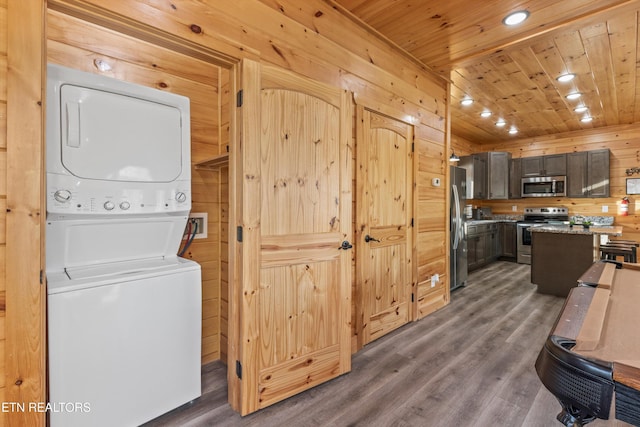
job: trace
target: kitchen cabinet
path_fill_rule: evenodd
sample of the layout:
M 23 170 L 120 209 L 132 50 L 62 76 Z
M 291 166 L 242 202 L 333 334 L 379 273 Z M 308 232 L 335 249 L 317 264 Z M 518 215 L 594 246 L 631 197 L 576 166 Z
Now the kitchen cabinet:
M 506 152 L 488 152 L 487 172 L 488 192 L 488 199 L 494 200 L 499 199 L 509 199 L 509 170 L 511 158 L 511 154 Z
M 468 226 L 467 239 L 467 259 L 469 271 L 476 269 L 496 260 L 500 252 L 500 241 L 498 223 L 493 223 L 479 224 Z
M 557 154 L 553 155 L 539 156 L 523 158 L 521 164 L 522 177 L 548 176 L 567 175 L 567 158 L 566 154 Z
M 491 200 L 498 199 L 509 199 L 509 174 L 511 154 L 506 152 L 484 152 L 462 157 L 459 166 L 467 170 L 467 199 L 473 199 L 480 200 L 487 199 Z
M 517 199 L 521 198 L 521 180 L 522 176 L 521 167 L 521 158 L 512 158 L 510 162 L 509 175 L 509 199 Z
M 610 173 L 610 156 L 609 149 L 571 153 L 567 154 L 567 197 L 609 197 L 610 191 L 609 177 Z
M 486 256 L 485 260 L 487 264 L 494 261 L 498 258 L 500 251 L 500 240 L 499 233 L 498 224 L 491 224 L 487 231 L 485 240 L 486 250 L 485 248 Z
M 487 153 L 480 153 L 467 156 L 462 156 L 458 165 L 466 170 L 467 182 L 467 192 L 466 196 L 467 200 L 471 199 L 475 199 L 479 200 L 487 198 Z
M 481 235 L 473 234 L 475 235 L 468 235 L 467 242 L 467 258 L 468 272 L 476 269 L 483 265 L 484 265 L 484 241 L 481 242 Z
M 499 233 L 501 246 L 500 247 L 500 257 L 511 258 L 517 258 L 517 224 L 514 222 L 504 222 L 499 224 Z

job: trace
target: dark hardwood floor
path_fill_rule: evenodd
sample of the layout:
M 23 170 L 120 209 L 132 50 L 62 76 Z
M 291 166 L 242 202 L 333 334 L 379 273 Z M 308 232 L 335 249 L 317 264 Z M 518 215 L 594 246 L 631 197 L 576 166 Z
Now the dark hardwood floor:
M 535 372 L 534 362 L 563 304 L 564 298 L 539 294 L 530 280 L 530 266 L 500 261 L 470 274 L 467 286 L 453 292 L 450 305 L 420 321 L 412 323 L 370 344 L 353 356 L 351 372 L 343 376 L 253 414 L 241 418 L 227 403 L 226 368 L 220 361 L 203 367 L 203 396 L 151 422 L 147 426 L 430 426 L 562 426 L 554 419 L 560 408 L 555 399 L 541 384 Z M 625 426 L 623 422 L 598 420 L 589 426 Z

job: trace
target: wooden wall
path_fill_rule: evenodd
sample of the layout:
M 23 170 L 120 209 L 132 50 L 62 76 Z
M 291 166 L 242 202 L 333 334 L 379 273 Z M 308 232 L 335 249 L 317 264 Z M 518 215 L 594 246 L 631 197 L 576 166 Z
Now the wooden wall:
M 629 216 L 623 217 L 619 215 L 620 202 L 626 194 L 626 169 L 640 166 L 640 125 L 625 125 L 612 127 L 560 134 L 537 138 L 520 139 L 504 143 L 476 145 L 460 138 L 452 137 L 455 152 L 461 155 L 477 152 L 490 151 L 502 151 L 511 152 L 513 157 L 527 157 L 540 155 L 586 151 L 606 148 L 610 149 L 610 198 L 549 198 L 535 199 L 531 198 L 502 201 L 476 201 L 475 204 L 492 207 L 494 213 L 512 214 L 512 206 L 517 206 L 517 213 L 522 214 L 524 206 L 561 205 L 569 207 L 569 215 L 614 216 L 614 224 L 623 226 L 623 237 L 640 241 L 640 195 L 630 196 L 630 205 Z M 602 206 L 607 206 L 610 212 L 602 213 Z M 640 177 L 637 173 L 634 177 Z
M 46 381 L 45 362 L 46 339 L 45 332 L 45 291 L 41 275 L 44 267 L 43 238 L 44 223 L 43 156 L 44 121 L 42 79 L 44 75 L 44 0 L 35 0 L 27 2 L 2 1 L 0 27 L 2 50 L 0 66 L 2 99 L 6 106 L 6 116 L 2 118 L 3 129 L 2 190 L 3 201 L 1 234 L 4 245 L 2 257 L 3 285 L 3 297 L 2 302 L 4 350 L 1 366 L 4 373 L 2 399 L 7 403 L 44 402 Z M 13 409 L 0 413 L 0 424 L 14 426 L 40 425 L 45 416 L 35 411 L 24 411 Z
M 220 359 L 226 363 L 228 352 L 229 293 L 229 210 L 230 206 L 229 193 L 229 165 L 220 168 L 220 192 L 219 196 L 220 204 L 220 220 L 219 224 L 220 234 L 220 321 Z M 220 82 L 221 105 L 220 103 L 220 139 L 219 150 L 220 154 L 228 151 L 230 142 L 230 128 L 231 108 L 234 104 L 235 96 L 230 86 L 230 73 L 225 71 L 222 75 Z

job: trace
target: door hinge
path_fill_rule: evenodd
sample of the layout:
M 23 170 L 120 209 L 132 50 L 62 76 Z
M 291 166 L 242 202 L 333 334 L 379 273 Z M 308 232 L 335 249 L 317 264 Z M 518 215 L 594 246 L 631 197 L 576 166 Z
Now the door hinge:
M 43 270 L 40 270 L 39 277 L 40 283 L 42 286 L 44 277 Z
M 411 218 L 410 225 L 413 229 L 414 226 L 414 218 Z
M 243 103 L 243 90 L 239 90 L 237 93 L 236 106 L 238 107 L 242 107 Z
M 416 143 L 412 142 L 411 149 L 412 152 L 415 152 L 415 144 Z
M 236 360 L 236 374 L 239 379 L 242 379 L 242 366 L 240 361 L 238 360 Z
M 414 300 L 414 293 L 412 293 L 411 296 L 411 301 L 413 304 Z
M 243 228 L 242 226 L 238 226 L 237 229 L 237 240 L 238 242 L 242 242 L 243 240 Z

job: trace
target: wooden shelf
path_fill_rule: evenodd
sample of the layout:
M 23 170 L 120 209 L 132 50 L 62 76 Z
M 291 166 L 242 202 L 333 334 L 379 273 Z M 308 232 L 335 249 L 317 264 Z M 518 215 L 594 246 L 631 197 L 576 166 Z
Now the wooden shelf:
M 224 154 L 217 155 L 213 157 L 197 163 L 195 164 L 195 168 L 198 169 L 211 170 L 215 170 L 221 167 L 228 165 L 229 159 L 229 153 L 222 153 Z

